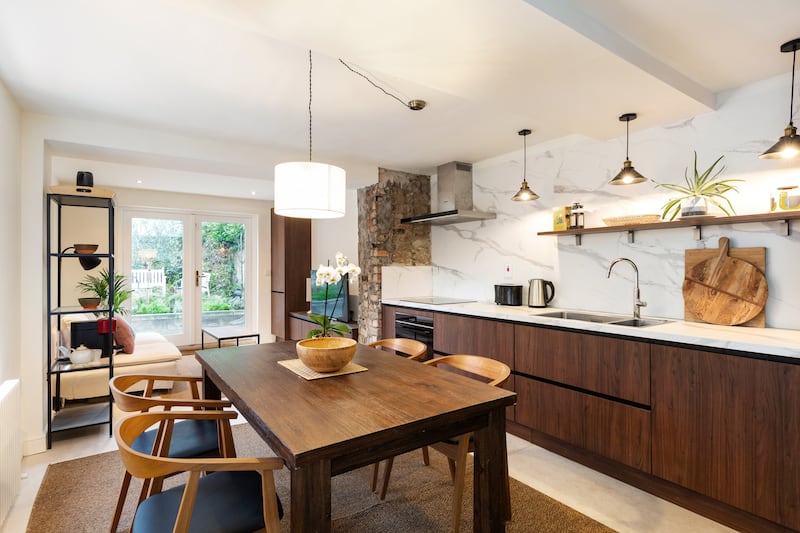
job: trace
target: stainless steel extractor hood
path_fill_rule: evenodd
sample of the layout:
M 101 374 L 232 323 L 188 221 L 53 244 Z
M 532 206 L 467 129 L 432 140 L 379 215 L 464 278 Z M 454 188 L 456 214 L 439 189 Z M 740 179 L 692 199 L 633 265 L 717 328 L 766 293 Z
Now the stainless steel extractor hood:
M 440 225 L 497 218 L 495 213 L 475 211 L 473 207 L 473 197 L 472 164 L 460 162 L 451 162 L 437 167 L 437 175 L 438 211 L 401 219 L 401 223 L 424 223 Z

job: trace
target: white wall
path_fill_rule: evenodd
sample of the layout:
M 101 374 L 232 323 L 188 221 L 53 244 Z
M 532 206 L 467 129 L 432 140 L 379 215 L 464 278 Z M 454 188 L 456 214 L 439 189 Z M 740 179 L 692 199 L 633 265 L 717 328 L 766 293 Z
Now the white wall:
M 356 189 L 347 189 L 346 194 L 346 213 L 344 217 L 333 219 L 320 219 L 312 221 L 312 269 L 316 269 L 321 264 L 335 264 L 335 257 L 337 252 L 341 252 L 352 262 L 358 264 L 358 217 L 357 194 Z M 358 280 L 351 280 L 349 288 L 351 299 L 358 294 Z M 357 306 L 351 301 L 350 310 L 357 310 Z M 375 179 L 377 182 L 377 169 L 375 169 Z
M 770 292 L 766 311 L 768 327 L 800 329 L 800 301 L 796 296 L 796 272 L 800 257 L 800 222 L 795 223 L 791 237 L 777 236 L 778 223 L 704 226 L 701 241 L 694 241 L 691 228 L 635 232 L 635 243 L 629 244 L 625 233 L 585 235 L 581 246 L 576 246 L 574 237 L 537 236 L 537 232 L 552 230 L 552 208 L 580 201 L 587 207 L 586 226 L 603 226 L 602 217 L 634 214 L 659 213 L 670 193 L 649 183 L 629 186 L 609 186 L 606 182 L 620 170 L 625 154 L 624 124 L 620 122 L 621 137 L 612 140 L 566 139 L 548 146 L 529 146 L 527 179 L 541 199 L 533 203 L 519 203 L 509 200 L 519 187 L 522 175 L 522 150 L 473 164 L 476 209 L 497 211 L 497 220 L 433 227 L 434 293 L 492 301 L 494 283 L 517 282 L 526 288 L 529 277 L 553 280 L 557 294 L 552 306 L 624 313 L 632 312 L 632 268 L 619 264 L 608 280 L 605 273 L 611 261 L 619 256 L 631 258 L 639 267 L 642 298 L 648 302 L 643 315 L 683 318 L 682 286 L 685 248 L 716 248 L 719 236 L 729 236 L 733 247 L 767 247 L 767 276 Z M 800 161 L 761 160 L 757 156 L 776 141 L 786 127 L 790 77 L 781 76 L 719 95 L 717 110 L 680 123 L 638 132 L 631 122 L 630 156 L 635 168 L 647 177 L 660 182 L 681 183 L 685 167 L 692 164 L 692 150 L 697 150 L 701 170 L 724 154 L 725 177 L 746 180 L 731 197 L 738 215 L 768 212 L 770 192 L 777 186 L 800 185 Z M 511 279 L 504 279 L 502 268 L 511 264 Z M 609 112 L 609 121 L 618 119 Z
M 20 301 L 21 296 L 19 280 L 20 267 L 19 252 L 21 245 L 21 237 L 18 230 L 20 222 L 20 161 L 21 115 L 16 102 L 0 80 L 0 190 L 0 225 L 3 229 L 0 233 L 0 248 L 3 252 L 0 258 L 0 293 L 8 305 L 0 306 L 0 347 L 0 384 L 5 380 L 20 377 L 20 358 L 19 315 L 16 303 Z
M 221 194 L 237 190 L 240 197 L 249 194 L 249 187 L 253 185 L 258 198 L 264 198 L 264 190 L 252 181 L 214 173 L 214 168 L 230 168 L 231 163 L 259 161 L 258 147 L 193 138 L 156 131 L 125 127 L 111 124 L 23 113 L 20 153 L 21 178 L 20 199 L 22 231 L 21 242 L 28 243 L 21 251 L 21 262 L 26 268 L 18 273 L 19 286 L 26 287 L 26 298 L 20 302 L 19 350 L 23 380 L 24 450 L 25 455 L 45 450 L 45 411 L 44 354 L 46 350 L 43 319 L 45 275 L 43 252 L 44 220 L 43 199 L 48 185 L 60 182 L 74 183 L 76 170 L 93 170 L 96 186 L 103 186 L 107 178 L 117 192 L 120 206 L 149 206 L 222 211 L 230 209 L 244 213 L 257 213 L 259 221 L 259 326 L 262 333 L 270 331 L 269 212 L 272 202 L 263 200 L 233 200 Z M 312 257 L 314 261 L 323 262 L 340 250 L 354 260 L 357 256 L 357 219 L 355 190 L 348 192 L 347 216 L 342 219 L 313 225 Z M 132 155 L 137 164 L 108 161 L 105 155 L 94 160 L 65 157 L 59 154 L 71 144 L 109 149 L 123 157 Z M 219 196 L 191 195 L 192 186 L 188 186 L 186 195 L 158 191 L 162 183 L 188 179 L 189 183 L 205 184 L 211 179 L 221 192 Z M 188 172 L 165 168 L 147 162 L 167 161 L 166 156 L 180 157 L 199 170 Z M 135 183 L 134 177 L 141 177 L 143 190 L 120 187 L 120 183 Z

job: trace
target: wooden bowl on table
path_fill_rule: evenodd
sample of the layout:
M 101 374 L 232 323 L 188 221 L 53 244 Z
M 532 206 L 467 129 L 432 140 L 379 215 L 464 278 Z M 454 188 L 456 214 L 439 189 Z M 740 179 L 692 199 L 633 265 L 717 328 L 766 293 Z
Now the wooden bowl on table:
M 357 343 L 354 339 L 337 337 L 321 337 L 298 341 L 296 345 L 296 351 L 301 362 L 311 369 L 321 373 L 329 373 L 338 371 L 345 367 L 354 357 L 356 350 Z

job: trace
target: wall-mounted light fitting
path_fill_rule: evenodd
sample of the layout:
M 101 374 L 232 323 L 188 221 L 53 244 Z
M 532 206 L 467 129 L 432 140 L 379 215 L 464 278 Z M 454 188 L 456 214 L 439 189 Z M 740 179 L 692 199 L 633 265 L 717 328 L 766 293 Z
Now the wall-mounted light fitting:
M 619 173 L 608 183 L 612 185 L 626 185 L 640 183 L 648 180 L 643 176 L 633 167 L 628 155 L 629 141 L 629 124 L 631 120 L 635 120 L 637 117 L 637 113 L 627 113 L 619 116 L 619 121 L 623 121 L 626 122 L 626 158 L 624 162 L 623 167 Z
M 540 198 L 538 194 L 531 190 L 526 179 L 527 169 L 527 152 L 526 137 L 531 133 L 531 129 L 523 129 L 518 132 L 519 135 L 523 136 L 524 154 L 523 174 L 523 178 L 520 189 L 512 198 L 513 201 L 532 201 Z
M 797 134 L 797 129 L 793 124 L 793 108 L 795 79 L 796 57 L 797 50 L 800 49 L 800 37 L 783 44 L 780 49 L 783 53 L 793 53 L 792 74 L 792 80 L 790 92 L 789 122 L 784 131 L 784 135 L 775 144 L 758 157 L 766 159 L 792 158 L 800 154 L 800 138 Z
M 413 99 L 406 102 L 400 98 L 381 87 L 367 76 L 354 68 L 340 58 L 339 59 L 340 63 L 353 73 L 365 79 L 372 85 L 387 95 L 395 99 L 410 110 L 416 111 L 424 109 L 428 103 L 425 100 L 419 99 Z
M 274 209 L 276 214 L 289 217 L 314 219 L 337 218 L 345 215 L 345 202 L 346 172 L 341 168 L 330 164 L 312 162 L 312 115 L 311 111 L 312 91 L 312 55 L 309 49 L 309 162 L 289 162 L 276 165 L 274 176 Z
M 100 265 L 101 259 L 97 257 L 91 256 L 86 257 L 78 257 L 79 262 L 84 270 L 88 271 L 93 269 Z M 71 246 L 64 249 L 61 253 L 62 255 L 66 253 L 70 250 L 76 251 L 74 246 Z

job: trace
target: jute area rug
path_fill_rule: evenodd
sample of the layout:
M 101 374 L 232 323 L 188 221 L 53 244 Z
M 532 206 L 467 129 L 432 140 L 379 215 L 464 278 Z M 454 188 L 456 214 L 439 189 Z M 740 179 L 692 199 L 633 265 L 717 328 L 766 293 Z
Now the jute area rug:
M 451 507 L 452 491 L 446 458 L 431 450 L 431 466 L 422 465 L 421 451 L 414 451 L 396 458 L 386 499 L 382 501 L 369 490 L 370 466 L 335 477 L 332 482 L 332 502 L 333 530 L 339 532 L 400 533 L 445 532 L 451 530 Z M 123 472 L 117 452 L 109 452 L 83 458 L 49 465 L 32 508 L 27 531 L 31 533 L 94 533 L 108 531 Z M 507 526 L 508 532 L 608 532 L 612 530 L 512 478 L 510 482 L 512 501 L 512 520 Z M 273 456 L 272 452 L 246 423 L 233 427 L 238 457 Z M 286 468 L 276 473 L 277 491 L 286 511 L 282 523 L 282 531 L 289 531 L 289 474 Z M 467 473 L 461 531 L 472 532 L 472 473 L 470 468 Z M 125 532 L 130 527 L 140 484 L 133 482 L 118 532 Z M 179 476 L 167 480 L 166 487 L 181 483 Z

